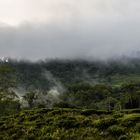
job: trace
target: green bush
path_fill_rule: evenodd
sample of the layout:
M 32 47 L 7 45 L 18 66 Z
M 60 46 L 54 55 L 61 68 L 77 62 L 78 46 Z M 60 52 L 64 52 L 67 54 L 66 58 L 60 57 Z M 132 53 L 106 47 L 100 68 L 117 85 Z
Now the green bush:
M 132 113 L 140 113 L 140 109 L 139 108 L 137 109 L 131 109 L 120 111 L 123 113 L 131 114 Z
M 112 114 L 100 114 L 102 115 L 92 114 L 93 112 L 100 112 L 95 110 L 91 110 L 69 109 L 41 109 L 35 108 L 37 109 L 28 110 L 24 110 L 19 113 L 18 114 L 6 117 L 1 117 L 0 120 L 0 140 L 19 140 L 17 139 L 26 140 L 32 140 L 36 139 L 41 140 L 62 140 L 60 139 L 67 140 L 122 140 L 139 140 L 140 137 L 139 132 L 140 128 L 139 119 L 140 116 L 139 113 L 135 114 L 128 114 L 122 113 L 125 115 L 120 115 L 119 113 L 115 113 L 116 117 Z M 89 113 L 88 115 L 82 115 L 80 114 L 84 111 Z M 131 124 L 133 122 L 132 126 L 127 124 L 130 120 Z M 128 127 L 124 127 L 123 124 L 128 125 Z M 90 110 L 92 112 L 91 115 L 89 115 Z
M 94 125 L 98 128 L 102 130 L 105 129 L 109 128 L 108 127 L 117 123 L 117 120 L 114 118 L 104 118 L 106 119 L 97 120 Z
M 110 126 L 108 129 L 108 132 L 114 136 L 119 136 L 125 133 L 124 129 L 125 131 L 124 127 L 117 125 L 112 125 L 114 126 Z
M 81 114 L 82 115 L 89 116 L 95 114 L 99 115 L 104 114 L 110 114 L 110 112 L 102 110 L 98 110 L 90 109 L 86 109 L 82 111 Z
M 113 113 L 113 117 L 117 119 L 118 118 L 120 118 L 124 116 L 124 114 L 119 112 L 118 112 L 114 114 Z
M 120 120 L 122 125 L 127 127 L 131 127 L 135 125 L 136 125 L 136 123 L 140 121 L 140 114 L 125 114 L 127 115 L 123 115 L 125 116 Z
M 60 103 L 56 103 L 52 106 L 55 108 L 76 108 L 76 106 L 69 104 L 65 102 L 58 102 Z
M 89 116 L 97 113 L 97 110 L 91 109 L 85 109 L 87 110 L 83 110 L 81 113 L 81 115 Z
M 135 127 L 135 131 L 139 133 L 140 133 L 140 123 L 137 123 Z
M 60 119 L 56 122 L 56 126 L 60 128 L 70 129 L 71 128 L 78 128 L 79 126 L 79 124 L 75 118 L 71 117 L 68 117 L 64 119 Z
M 128 140 L 128 137 L 125 135 L 121 135 L 118 140 Z

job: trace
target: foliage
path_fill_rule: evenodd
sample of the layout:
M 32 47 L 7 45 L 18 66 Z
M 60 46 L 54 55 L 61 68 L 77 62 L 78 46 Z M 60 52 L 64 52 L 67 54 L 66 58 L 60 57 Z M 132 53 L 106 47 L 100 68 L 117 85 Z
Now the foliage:
M 125 133 L 125 128 L 121 126 L 117 125 L 114 125 L 110 127 L 109 126 L 108 130 L 113 136 L 117 136 L 117 137 Z M 122 139 L 122 138 L 121 137 L 121 139 Z
M 14 78 L 13 77 L 14 69 L 6 64 L 0 64 L 0 115 L 6 115 L 17 112 L 17 110 L 18 112 L 20 108 L 20 104 L 18 98 L 18 97 L 14 91 L 14 89 L 16 86 L 16 82 Z
M 59 95 L 60 100 L 59 101 L 67 103 L 67 104 L 81 108 L 108 110 L 108 111 L 115 110 L 129 109 L 140 108 L 140 66 L 139 59 L 132 59 L 128 58 L 123 62 L 119 60 L 114 60 L 106 62 L 102 61 L 94 61 L 72 60 L 49 60 L 37 62 L 33 63 L 24 61 L 16 61 L 10 60 L 10 62 L 6 64 L 2 64 L 0 68 L 0 88 L 3 87 L 0 93 L 0 98 L 4 98 L 3 95 L 12 95 L 16 96 L 14 92 L 8 91 L 16 86 L 21 87 L 28 93 L 24 96 L 29 105 L 30 108 L 38 106 L 43 106 L 48 107 L 43 101 L 36 106 L 35 99 L 36 101 L 36 95 L 34 91 L 38 90 L 40 91 L 40 95 L 44 92 L 49 92 L 53 87 L 57 87 L 59 89 L 60 97 Z M 65 90 L 62 91 L 63 86 Z
M 35 63 L 21 61 L 19 62 L 12 61 L 9 63 L 0 65 L 0 140 L 7 139 L 33 139 L 48 140 L 46 139 L 58 140 L 62 139 L 67 140 L 104 140 L 102 139 L 111 140 L 117 140 L 115 139 L 123 140 L 127 139 L 128 140 L 132 139 L 138 140 L 140 137 L 139 133 L 140 129 L 140 64 L 138 59 L 131 60 L 130 58 L 129 62 L 125 63 L 118 61 L 111 61 L 107 62 L 95 61 L 92 62 L 79 60 L 57 60 L 37 62 Z M 21 97 L 17 96 L 14 89 L 19 87 L 21 87 L 27 92 Z M 27 110 L 21 109 L 21 99 L 27 100 L 28 106 Z M 50 93 L 55 86 L 59 93 L 56 97 L 54 93 Z M 56 101 L 51 98 L 52 103 L 50 102 L 48 93 L 55 97 Z
M 99 140 L 97 139 L 104 140 L 123 140 L 127 139 L 128 140 L 137 138 L 138 140 L 138 130 L 136 131 L 132 131 L 135 127 L 139 125 L 139 121 L 133 121 L 134 125 L 133 126 L 129 126 L 127 127 L 123 126 L 124 122 L 129 119 L 133 120 L 134 116 L 139 116 L 140 114 L 125 114 L 115 119 L 114 118 L 112 114 L 102 114 L 98 115 L 98 111 L 93 114 L 86 116 L 81 113 L 85 110 L 79 109 L 47 109 L 44 108 L 40 109 L 24 110 L 17 114 L 9 116 L 10 117 L 1 117 L 0 120 L 0 138 L 1 140 L 10 139 L 18 140 L 19 139 L 45 139 L 43 140 L 50 139 L 54 139 L 58 140 L 61 139 L 68 140 L 66 139 L 75 140 L 93 140 L 91 139 Z
M 61 102 L 57 103 L 54 103 L 53 106 L 55 108 L 76 108 L 76 106 L 69 104 L 65 102 Z

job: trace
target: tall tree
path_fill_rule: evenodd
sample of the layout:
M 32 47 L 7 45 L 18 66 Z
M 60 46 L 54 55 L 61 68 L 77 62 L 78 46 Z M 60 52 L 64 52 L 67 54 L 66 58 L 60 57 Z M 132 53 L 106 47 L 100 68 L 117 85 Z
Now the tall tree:
M 18 99 L 18 97 L 15 93 L 13 89 L 16 87 L 16 81 L 13 77 L 13 73 L 14 71 L 12 67 L 11 67 L 7 64 L 0 64 L 0 114 L 10 114 L 10 112 L 14 111 L 19 110 L 20 106 L 20 105 L 17 99 Z

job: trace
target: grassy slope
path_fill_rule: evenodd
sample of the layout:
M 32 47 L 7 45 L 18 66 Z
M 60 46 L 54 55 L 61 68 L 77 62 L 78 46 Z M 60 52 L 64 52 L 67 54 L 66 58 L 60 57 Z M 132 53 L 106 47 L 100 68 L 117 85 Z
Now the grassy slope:
M 116 74 L 112 76 L 111 77 L 111 82 L 113 86 L 119 86 L 123 84 L 126 84 L 134 82 L 140 82 L 140 74 L 132 74 L 124 75 Z
M 18 114 L 0 119 L 0 139 L 3 140 L 30 140 L 28 139 L 35 140 L 71 140 L 123 140 L 128 139 L 136 140 L 140 140 L 140 111 L 135 111 L 115 112 L 114 113 L 102 111 L 91 110 L 69 109 L 35 109 L 31 110 L 26 110 L 22 111 Z

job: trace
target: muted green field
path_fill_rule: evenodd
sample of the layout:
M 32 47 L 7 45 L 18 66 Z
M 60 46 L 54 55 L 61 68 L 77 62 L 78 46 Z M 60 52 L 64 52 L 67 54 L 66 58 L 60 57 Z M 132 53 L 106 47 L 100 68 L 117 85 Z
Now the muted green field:
M 24 110 L 17 114 L 8 117 L 4 117 L 0 119 L 0 139 L 3 140 L 140 140 L 140 110 L 127 110 L 120 112 L 112 112 L 92 110 L 74 109 L 47 109 L 40 109 Z
M 99 62 L 71 61 L 55 61 L 35 63 L 21 62 L 11 62 L 11 64 L 1 65 L 0 70 L 0 140 L 140 140 L 140 64 L 138 60 L 135 60 L 135 63 L 130 61 L 130 62 L 126 64 L 118 62 L 103 63 Z M 26 88 L 24 95 L 22 93 L 22 89 Z M 23 106 L 25 102 L 27 106 Z
M 128 83 L 136 82 L 140 82 L 140 74 L 130 74 L 126 75 L 116 74 L 110 77 L 111 79 L 111 84 L 114 86 L 121 86 L 123 84 L 127 84 L 125 83 L 129 84 Z

